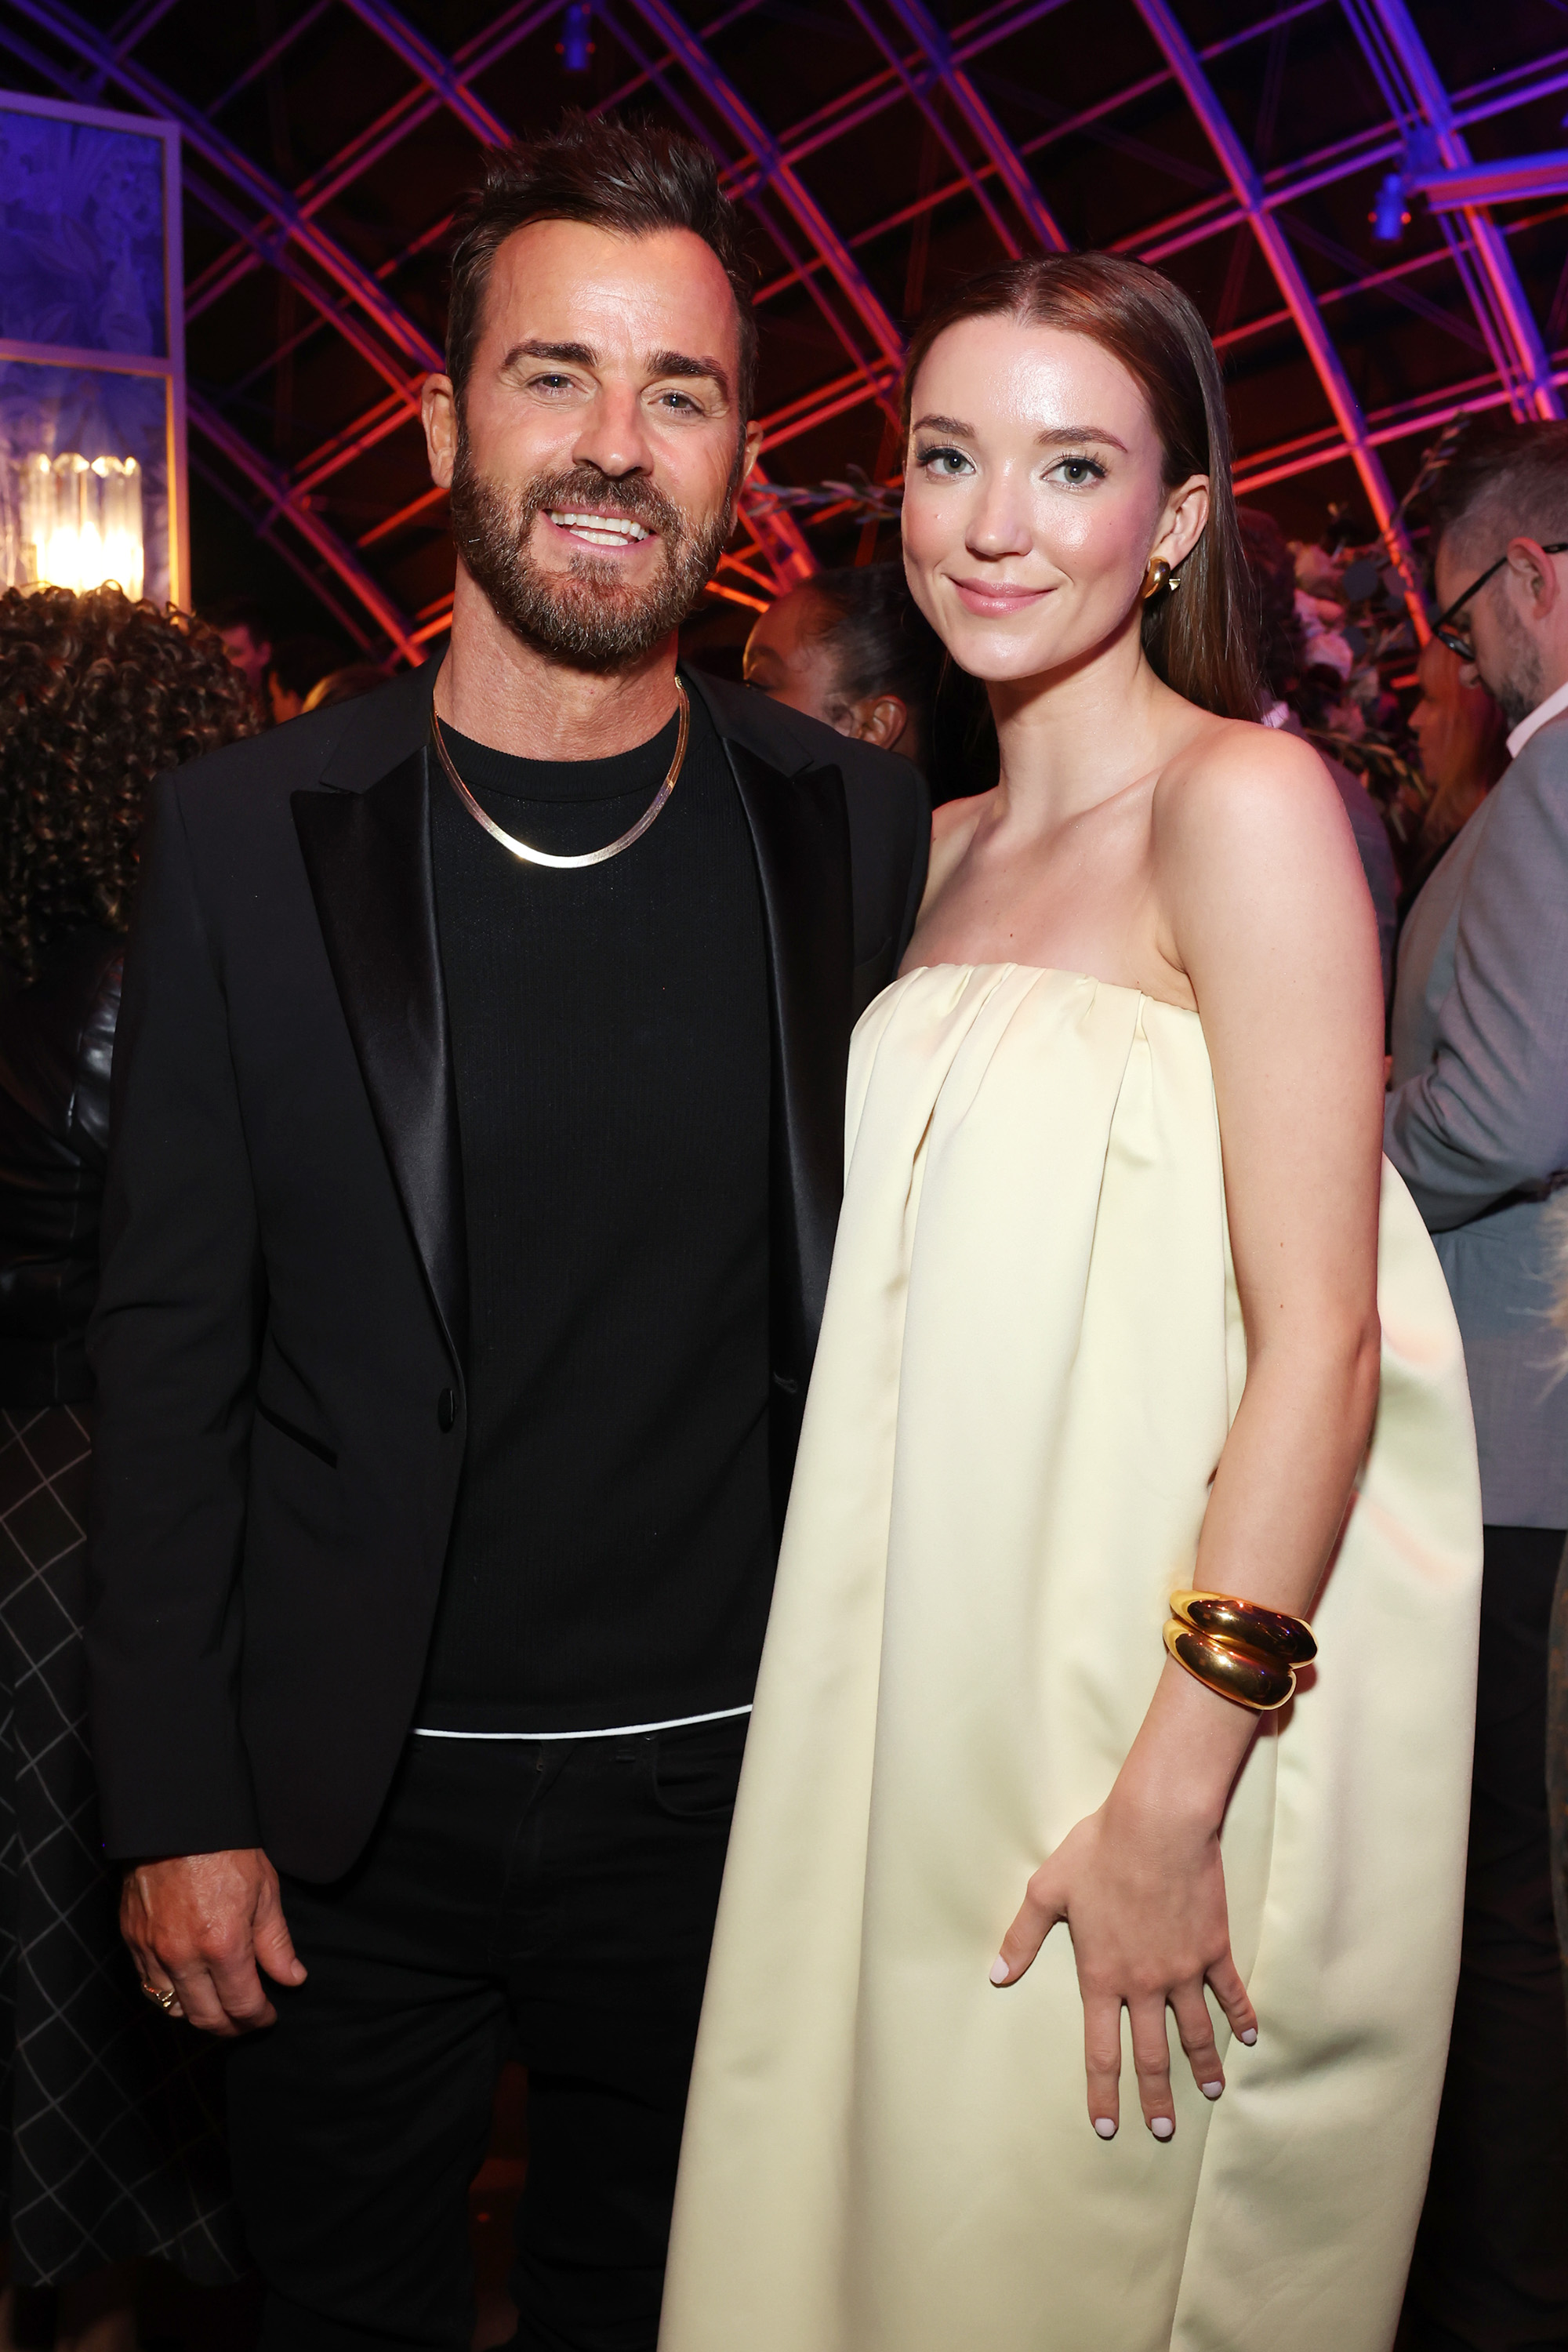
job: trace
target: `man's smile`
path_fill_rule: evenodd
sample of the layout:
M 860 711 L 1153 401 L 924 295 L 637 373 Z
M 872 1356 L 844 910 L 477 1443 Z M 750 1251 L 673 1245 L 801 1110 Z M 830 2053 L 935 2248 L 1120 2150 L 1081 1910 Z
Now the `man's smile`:
M 626 550 L 653 536 L 647 528 L 622 512 L 598 513 L 578 509 L 548 509 L 546 518 L 553 526 L 583 544 L 602 551 Z

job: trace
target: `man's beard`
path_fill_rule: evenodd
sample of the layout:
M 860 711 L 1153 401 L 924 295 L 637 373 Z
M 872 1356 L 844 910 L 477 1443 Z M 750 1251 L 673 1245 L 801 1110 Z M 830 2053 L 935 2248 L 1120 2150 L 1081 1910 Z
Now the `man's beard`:
M 715 568 L 733 525 L 735 483 L 731 484 L 720 510 L 694 522 L 643 477 L 610 478 L 587 466 L 536 478 L 510 494 L 475 467 L 466 433 L 460 427 L 450 493 L 451 526 L 456 546 L 468 572 L 506 626 L 521 640 L 551 657 L 586 670 L 616 669 L 635 663 L 685 620 Z M 576 551 L 565 573 L 544 572 L 530 551 L 536 520 L 551 509 L 611 512 L 626 516 L 658 536 L 662 559 L 652 579 L 638 589 L 626 584 L 616 562 Z
M 1503 596 L 1499 598 L 1500 618 L 1505 643 L 1502 657 L 1502 673 L 1495 680 L 1485 677 L 1482 680 L 1502 709 L 1510 732 L 1539 706 L 1545 694 L 1543 667 L 1538 645 Z

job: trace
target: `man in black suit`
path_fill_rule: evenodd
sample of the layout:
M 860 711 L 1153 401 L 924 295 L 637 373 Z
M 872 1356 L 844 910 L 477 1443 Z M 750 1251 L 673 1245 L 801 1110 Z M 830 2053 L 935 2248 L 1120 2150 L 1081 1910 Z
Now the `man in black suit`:
M 678 675 L 675 631 L 719 556 L 756 441 L 749 282 L 710 158 L 683 140 L 582 121 L 493 160 L 454 256 L 447 374 L 426 384 L 425 425 L 459 551 L 450 650 L 442 666 L 183 770 L 162 784 L 124 989 L 100 1307 L 91 1667 L 108 1851 L 128 1862 L 122 1925 L 149 1998 L 232 2042 L 229 2117 L 237 2187 L 268 2296 L 268 2352 L 468 2345 L 466 2197 L 506 2053 L 529 2065 L 531 2170 L 520 2213 L 515 2293 L 529 2352 L 652 2352 L 683 2102 L 736 1775 L 837 1212 L 847 1046 L 854 1018 L 896 971 L 923 887 L 927 811 L 911 769 L 743 690 Z

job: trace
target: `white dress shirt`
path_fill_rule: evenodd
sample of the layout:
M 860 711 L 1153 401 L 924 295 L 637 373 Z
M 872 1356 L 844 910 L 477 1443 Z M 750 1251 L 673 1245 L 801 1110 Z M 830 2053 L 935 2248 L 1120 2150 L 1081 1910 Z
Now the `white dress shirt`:
M 1517 759 L 1525 745 L 1539 729 L 1568 709 L 1568 682 L 1564 682 L 1511 730 L 1507 739 L 1507 747 L 1511 759 Z

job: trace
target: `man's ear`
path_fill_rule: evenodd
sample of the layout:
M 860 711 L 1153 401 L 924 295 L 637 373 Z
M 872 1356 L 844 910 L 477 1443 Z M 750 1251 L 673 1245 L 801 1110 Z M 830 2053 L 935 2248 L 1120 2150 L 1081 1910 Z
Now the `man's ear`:
M 1507 552 L 1510 569 L 1522 586 L 1536 617 L 1544 618 L 1557 603 L 1561 591 L 1555 565 L 1539 542 L 1521 535 L 1510 541 Z
M 432 481 L 440 488 L 450 488 L 458 438 L 456 397 L 451 379 L 442 373 L 429 375 L 421 386 L 420 409 Z
M 743 439 L 743 451 L 740 480 L 742 484 L 749 478 L 760 457 L 764 436 L 763 425 L 757 420 L 753 420 L 746 425 Z

